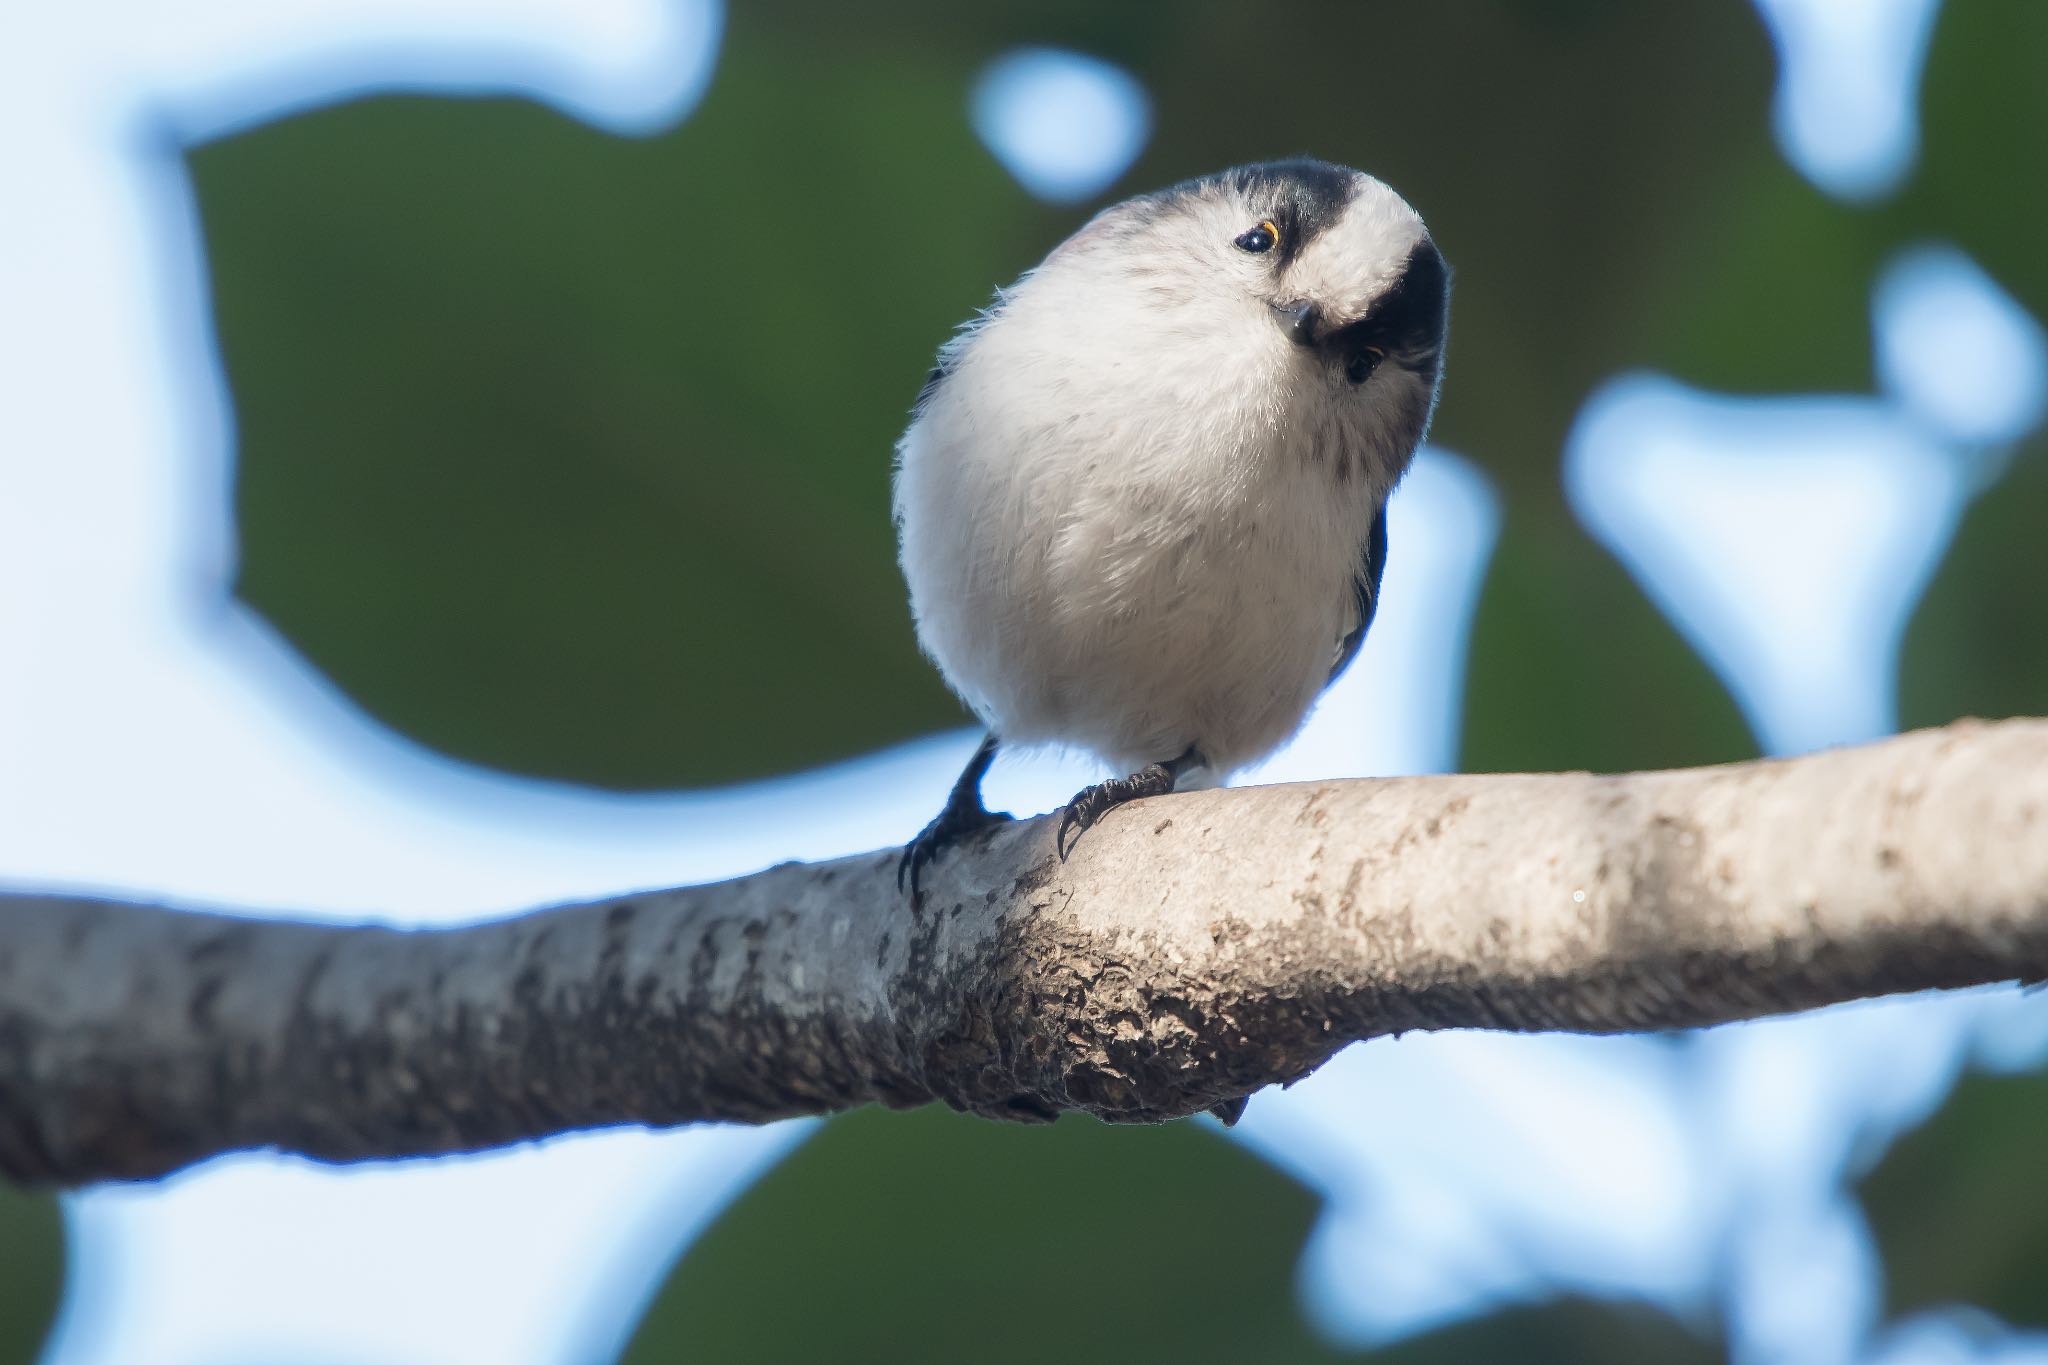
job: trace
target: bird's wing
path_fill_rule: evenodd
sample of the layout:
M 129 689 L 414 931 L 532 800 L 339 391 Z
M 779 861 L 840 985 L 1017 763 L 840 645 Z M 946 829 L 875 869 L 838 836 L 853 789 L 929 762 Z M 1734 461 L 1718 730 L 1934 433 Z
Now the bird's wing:
M 1375 616 L 1386 561 L 1388 544 L 1385 506 L 1383 502 L 1376 512 L 1368 534 L 1363 562 L 1353 582 L 1357 614 L 1356 625 L 1338 641 L 1333 664 L 1326 684 L 1335 682 L 1357 655 Z

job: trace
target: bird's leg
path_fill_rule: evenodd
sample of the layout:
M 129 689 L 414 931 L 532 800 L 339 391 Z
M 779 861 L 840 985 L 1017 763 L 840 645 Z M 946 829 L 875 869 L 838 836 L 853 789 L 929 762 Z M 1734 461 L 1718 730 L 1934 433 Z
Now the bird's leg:
M 1056 846 L 1063 861 L 1071 849 L 1068 838 L 1070 831 L 1076 844 L 1080 836 L 1110 811 L 1133 800 L 1172 793 L 1180 775 L 1191 768 L 1203 766 L 1204 760 L 1195 748 L 1191 747 L 1178 757 L 1163 763 L 1153 763 L 1126 777 L 1110 779 L 1083 789 L 1067 804 L 1056 839 Z
M 999 738 L 992 732 L 985 737 L 954 784 L 944 809 L 903 849 L 898 868 L 899 891 L 907 885 L 914 899 L 918 892 L 921 871 L 949 846 L 980 830 L 1012 819 L 1007 813 L 987 811 L 981 799 L 980 785 L 999 747 Z

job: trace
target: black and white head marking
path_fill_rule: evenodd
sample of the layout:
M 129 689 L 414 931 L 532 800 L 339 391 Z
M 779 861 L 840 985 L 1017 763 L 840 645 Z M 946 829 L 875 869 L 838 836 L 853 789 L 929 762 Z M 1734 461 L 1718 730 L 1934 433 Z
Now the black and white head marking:
M 1162 206 L 1223 194 L 1255 219 L 1232 245 L 1261 259 L 1266 269 L 1267 303 L 1281 314 L 1291 339 L 1336 357 L 1350 383 L 1362 383 L 1386 359 L 1432 384 L 1438 376 L 1448 311 L 1449 272 L 1442 255 L 1417 218 L 1406 235 L 1397 217 L 1406 207 L 1379 181 L 1327 162 L 1298 158 L 1235 168 L 1161 191 Z M 1399 260 L 1371 261 L 1360 247 L 1362 238 L 1383 247 L 1408 242 Z M 1362 280 L 1376 292 L 1368 299 L 1357 295 Z
M 1292 342 L 1325 360 L 1327 374 L 1357 388 L 1390 360 L 1418 383 L 1416 393 L 1390 396 L 1392 405 L 1413 411 L 1424 426 L 1433 407 L 1448 312 L 1449 270 L 1418 216 L 1390 188 L 1371 176 L 1311 157 L 1248 164 L 1177 184 L 1106 209 L 1053 253 L 1040 271 L 1061 268 L 1063 258 L 1116 257 L 1126 275 L 1139 278 L 1162 323 L 1170 319 L 1184 331 L 1201 325 L 1173 319 L 1173 309 L 1211 304 L 1218 274 L 1256 298 Z M 1005 311 L 1007 299 L 999 295 L 996 305 L 947 345 L 913 405 L 920 411 L 950 375 L 955 357 L 981 327 Z

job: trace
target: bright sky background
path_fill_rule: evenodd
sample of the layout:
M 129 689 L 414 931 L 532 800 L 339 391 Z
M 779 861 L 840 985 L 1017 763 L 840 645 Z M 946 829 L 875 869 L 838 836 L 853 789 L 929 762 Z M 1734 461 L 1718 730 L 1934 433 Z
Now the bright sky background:
M 205 315 L 201 244 L 174 145 L 370 89 L 513 90 L 623 134 L 686 117 L 715 62 L 722 13 L 712 0 L 200 0 L 176 7 L 110 0 L 0 11 L 0 514 L 0 878 L 17 885 L 102 887 L 236 905 L 438 922 L 634 886 L 698 880 L 901 841 L 934 810 L 975 736 L 951 734 L 822 772 L 719 792 L 621 798 L 482 772 L 434 756 L 367 721 L 225 592 L 234 553 L 228 501 L 233 421 Z M 1872 1314 L 1867 1238 L 1838 1186 L 1852 1142 L 1911 1123 L 1934 1105 L 1968 1055 L 2023 1066 L 2048 1051 L 2043 1002 L 2002 993 L 1860 1007 L 1705 1034 L 1683 1054 L 1647 1041 L 1416 1035 L 1353 1049 L 1295 1089 L 1259 1095 L 1236 1136 L 1328 1195 L 1301 1277 L 1311 1311 L 1342 1338 L 1374 1341 L 1556 1283 L 1696 1307 L 1718 1257 L 1733 1257 L 1738 1357 L 1847 1362 Z M 1620 375 L 1590 396 L 1561 463 L 1572 506 L 1724 678 L 1767 748 L 1782 753 L 1890 730 L 1897 637 L 1969 498 L 1998 474 L 2003 446 L 2041 421 L 2048 361 L 2039 326 L 1951 246 L 1904 252 L 1871 286 L 1880 392 L 1730 400 L 1655 374 Z M 489 1157 L 339 1171 L 258 1156 L 226 1159 L 161 1186 L 99 1191 L 68 1202 L 77 1264 L 52 1362 L 565 1362 L 601 1358 L 691 1231 L 809 1127 L 594 1134 Z M 1431 450 L 1395 499 L 1386 607 L 1360 661 L 1259 779 L 1439 770 L 1454 757 L 1467 623 L 1503 512 L 1474 465 Z M 1934 0 L 1768 0 L 1760 5 L 1787 59 L 1774 113 L 1785 155 L 1824 191 L 1879 196 L 1911 172 L 1915 91 Z M 1143 146 L 1151 117 L 1138 83 L 1098 58 L 1033 49 L 1004 57 L 961 92 L 961 114 L 1026 187 L 1055 200 L 1085 198 L 1116 179 Z M 1034 757 L 998 766 L 992 801 L 1048 809 L 1090 775 L 1066 760 Z M 2048 1348 L 1965 1344 L 1927 1323 L 1866 1356 L 1883 1362 L 2048 1359 Z

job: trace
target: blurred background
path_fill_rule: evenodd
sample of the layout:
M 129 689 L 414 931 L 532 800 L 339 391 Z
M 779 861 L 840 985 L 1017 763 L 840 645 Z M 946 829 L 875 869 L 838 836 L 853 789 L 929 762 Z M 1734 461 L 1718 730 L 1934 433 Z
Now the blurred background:
M 1491 0 L 1129 4 L 634 0 L 105 0 L 0 11 L 0 883 L 123 892 L 246 909 L 434 924 L 900 843 L 933 813 L 976 736 L 913 645 L 888 515 L 889 450 L 940 340 L 1102 203 L 1236 162 L 1304 151 L 1375 171 L 1420 208 L 1457 272 L 1449 368 L 1432 444 L 1394 500 L 1386 605 L 1361 662 L 1255 781 L 1449 769 L 1638 768 L 1791 753 L 1961 716 L 2048 712 L 2046 313 L 2048 7 L 2022 0 Z M 240 1155 L 155 1185 L 52 1198 L 0 1190 L 0 1361 L 511 1365 L 613 1361 L 2048 1362 L 2048 999 L 1996 989 L 1648 1039 L 1410 1036 L 1352 1048 L 1293 1090 L 1259 1094 L 1241 1126 L 1006 1128 L 928 1110 L 739 1129 L 587 1134 L 488 1156 L 344 1170 Z M 1094 773 L 1046 754 L 1000 765 L 991 801 L 1045 810 Z

